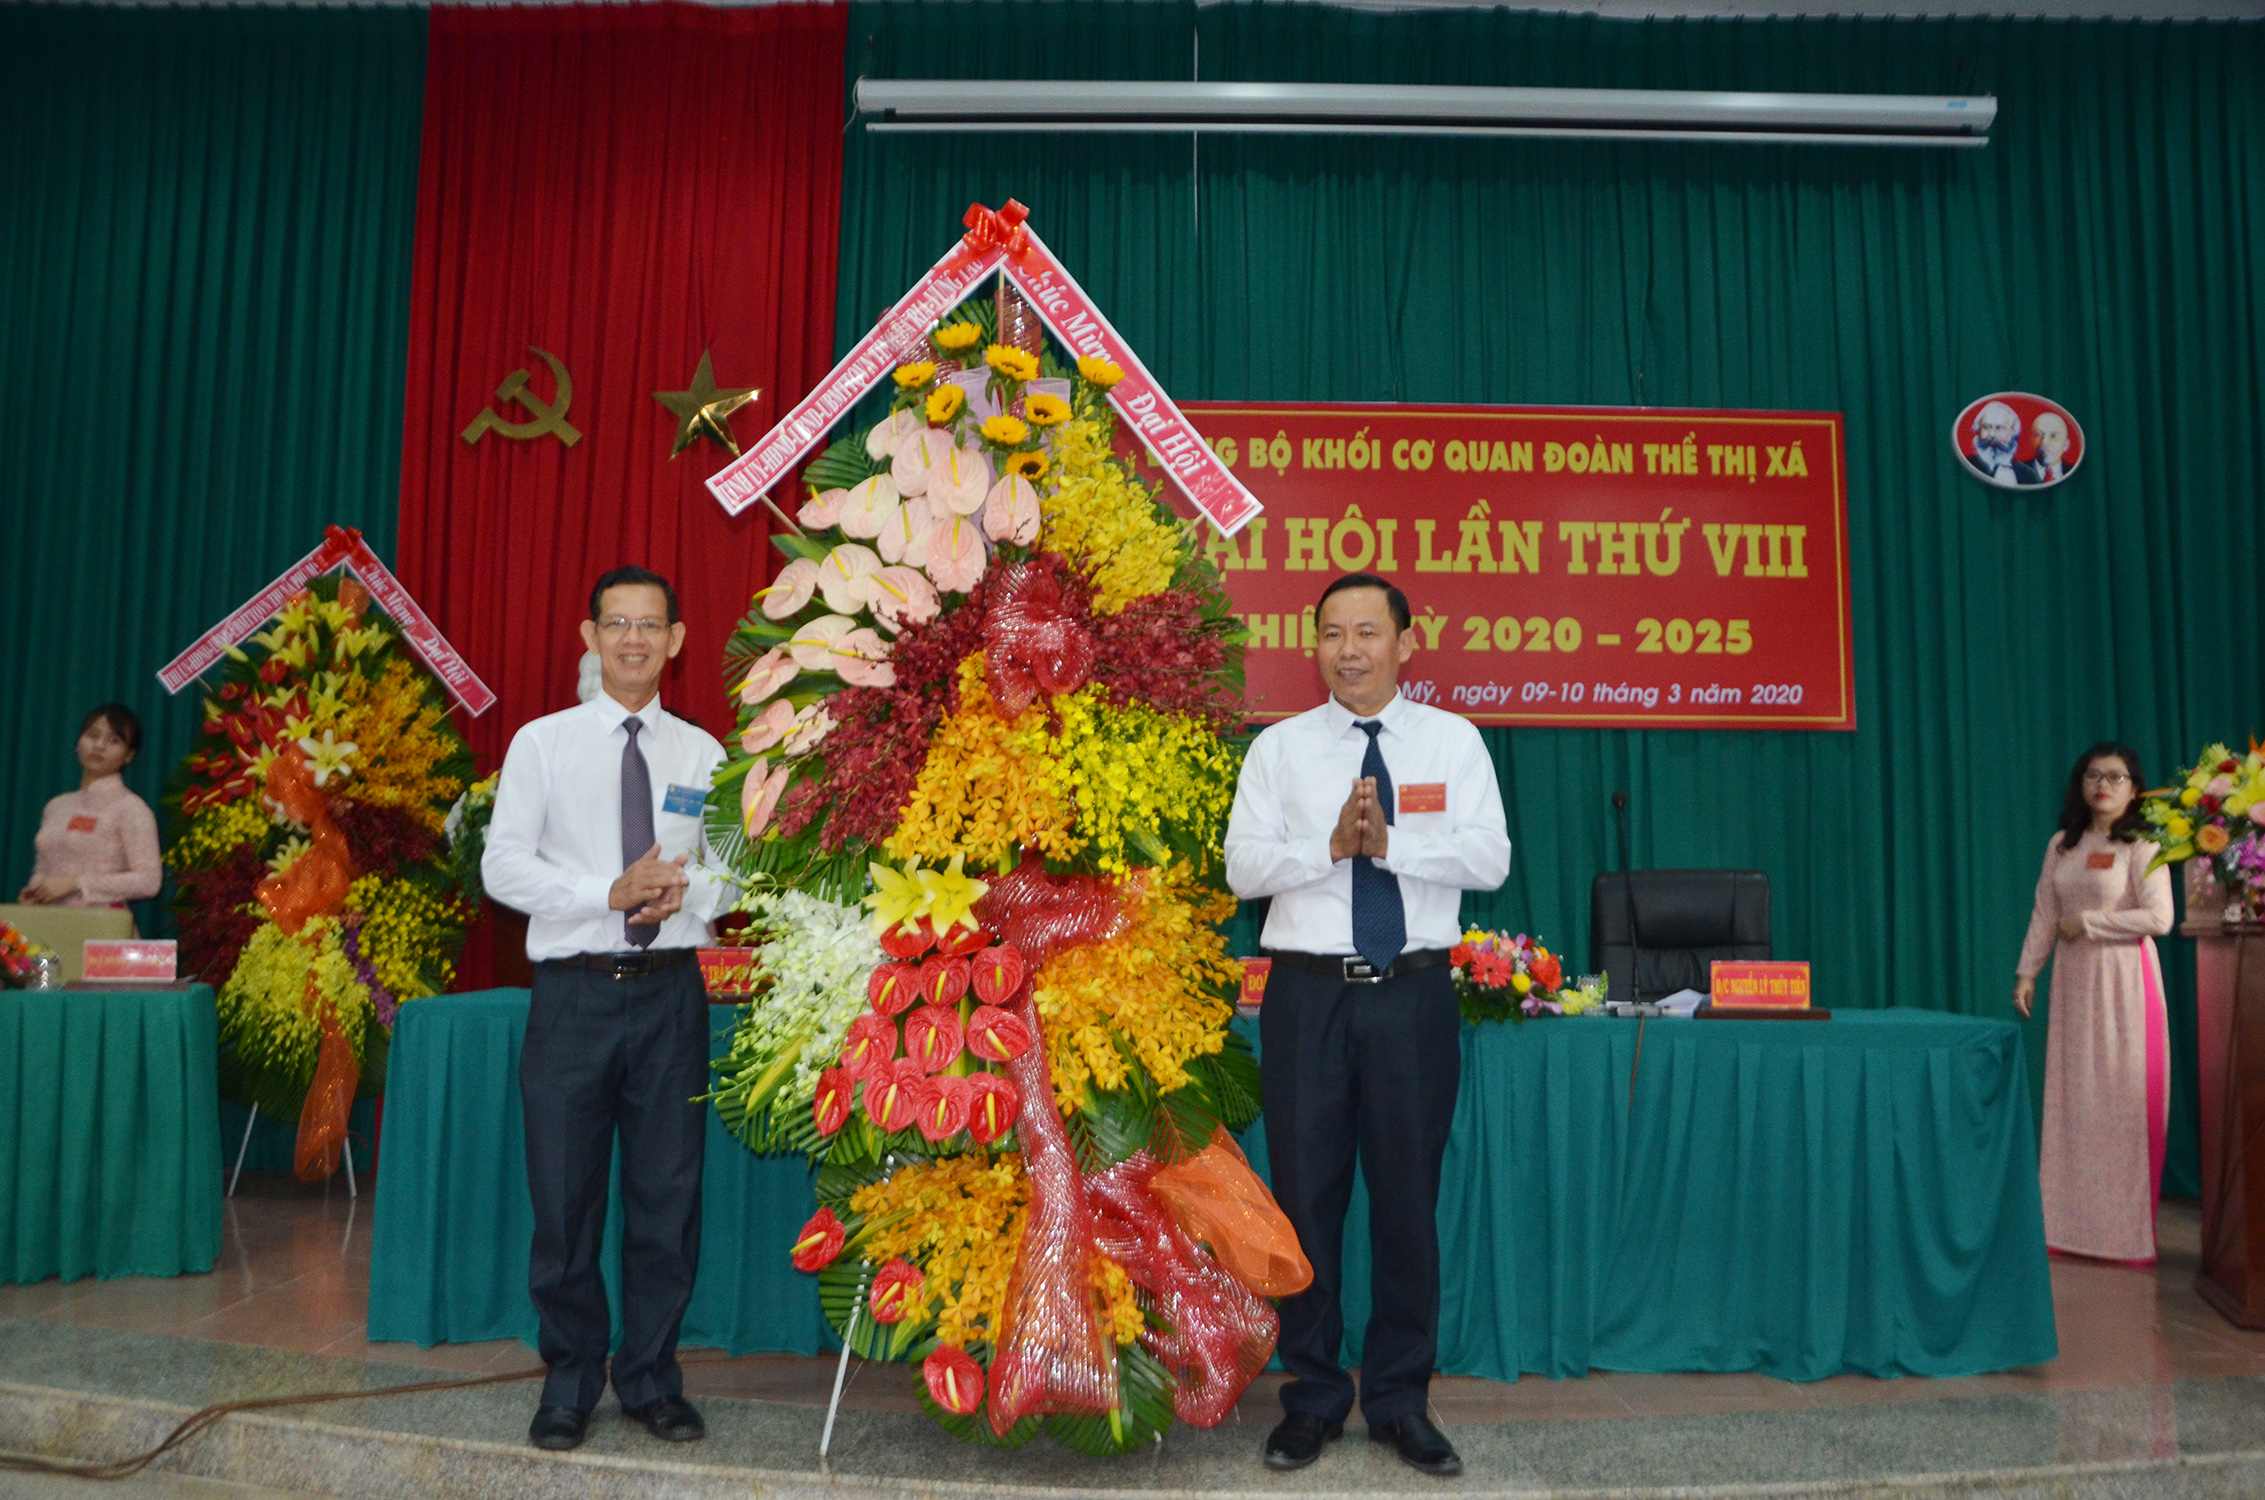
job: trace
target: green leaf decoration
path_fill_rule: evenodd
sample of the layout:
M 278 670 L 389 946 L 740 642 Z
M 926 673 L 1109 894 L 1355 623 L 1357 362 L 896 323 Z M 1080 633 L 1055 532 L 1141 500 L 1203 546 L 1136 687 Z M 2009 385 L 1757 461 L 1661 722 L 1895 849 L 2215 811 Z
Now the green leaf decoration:
M 1137 1343 L 1120 1347 L 1118 1361 L 1120 1397 L 1125 1404 L 1111 1416 L 1055 1414 L 1043 1419 L 1047 1435 L 1064 1446 L 1095 1457 L 1110 1457 L 1157 1443 L 1173 1422 L 1172 1377 L 1160 1361 Z
M 815 491 L 850 488 L 881 471 L 867 454 L 862 433 L 854 433 L 829 446 L 822 455 L 805 466 L 801 476 L 802 484 Z

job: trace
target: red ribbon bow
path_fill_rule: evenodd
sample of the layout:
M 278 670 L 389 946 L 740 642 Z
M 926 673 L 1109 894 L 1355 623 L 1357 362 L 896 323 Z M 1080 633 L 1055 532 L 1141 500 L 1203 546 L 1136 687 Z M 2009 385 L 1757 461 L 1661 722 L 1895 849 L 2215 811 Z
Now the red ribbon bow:
M 1025 240 L 1020 227 L 1029 216 L 1029 209 L 1010 197 L 999 211 L 993 211 L 979 202 L 971 204 L 962 220 L 967 230 L 962 241 L 971 249 L 979 252 L 1002 246 L 1011 253 L 1019 252 Z

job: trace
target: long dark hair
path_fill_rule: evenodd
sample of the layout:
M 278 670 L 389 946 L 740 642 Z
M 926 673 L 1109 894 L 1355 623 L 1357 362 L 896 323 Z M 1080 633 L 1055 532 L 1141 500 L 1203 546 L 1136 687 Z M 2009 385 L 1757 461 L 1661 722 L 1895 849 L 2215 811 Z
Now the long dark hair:
M 2139 801 L 2145 785 L 2139 758 L 2131 748 L 2118 742 L 2102 741 L 2091 746 L 2078 757 L 2068 777 L 2060 819 L 2062 832 L 2061 847 L 2064 852 L 2074 849 L 2091 825 L 2092 812 L 2085 798 L 2083 780 L 2092 761 L 2110 757 L 2120 758 L 2132 781 L 2133 800 L 2112 827 L 2109 836 L 2126 841 L 2136 839 L 2146 826 Z

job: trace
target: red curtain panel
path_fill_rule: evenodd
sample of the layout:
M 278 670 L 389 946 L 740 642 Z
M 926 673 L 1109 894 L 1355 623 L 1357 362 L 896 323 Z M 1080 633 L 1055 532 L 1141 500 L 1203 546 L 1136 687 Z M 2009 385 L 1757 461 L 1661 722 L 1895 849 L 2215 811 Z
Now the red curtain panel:
M 467 730 L 483 771 L 492 769 L 522 723 L 573 704 L 588 589 L 600 572 L 624 562 L 654 568 L 676 584 L 689 637 L 662 686 L 665 706 L 724 736 L 733 724 L 720 676 L 721 647 L 773 563 L 763 509 L 729 519 L 701 483 L 729 457 L 705 439 L 671 459 L 677 420 L 653 394 L 690 388 L 704 351 L 719 386 L 761 389 L 731 422 L 745 447 L 830 367 L 839 219 L 844 5 L 783 4 L 731 9 L 643 3 L 635 6 L 437 6 L 431 11 L 407 378 L 397 573 L 500 699 Z M 457 987 L 516 981 L 525 973 L 516 923 L 476 927 Z M 498 387 L 523 381 L 528 401 L 499 398 Z M 471 444 L 464 434 L 486 411 L 495 422 Z

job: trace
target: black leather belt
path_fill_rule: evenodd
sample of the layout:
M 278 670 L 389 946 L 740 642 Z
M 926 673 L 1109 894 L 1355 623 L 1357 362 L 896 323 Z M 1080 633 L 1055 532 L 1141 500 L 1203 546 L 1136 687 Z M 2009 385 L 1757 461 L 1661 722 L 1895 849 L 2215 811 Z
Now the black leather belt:
M 1359 955 L 1321 955 L 1298 952 L 1268 950 L 1263 955 L 1282 967 L 1328 975 L 1349 982 L 1374 983 L 1450 964 L 1450 951 L 1446 949 L 1405 951 L 1381 972 Z
M 541 961 L 538 967 L 547 966 L 599 974 L 618 979 L 647 976 L 682 965 L 696 962 L 697 951 L 686 947 L 628 952 L 577 955 Z

